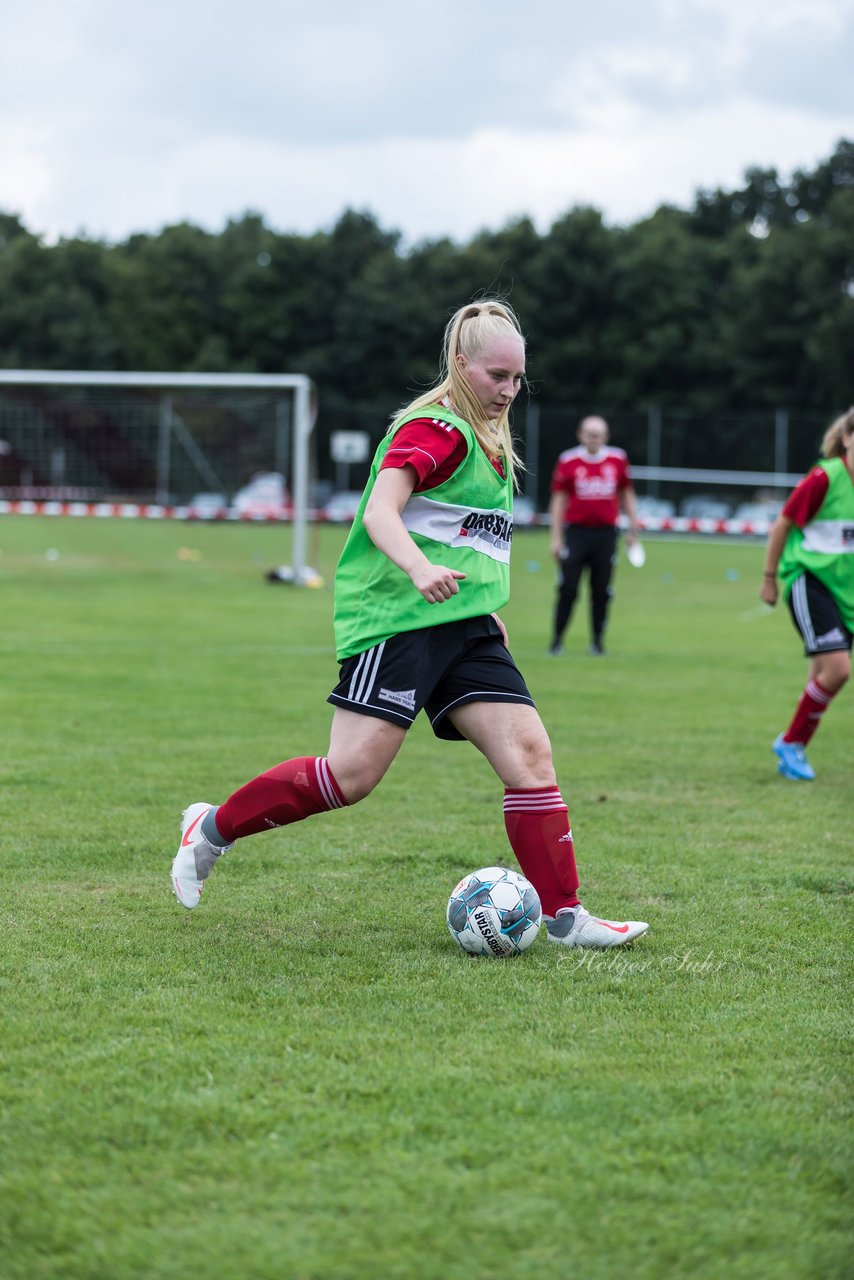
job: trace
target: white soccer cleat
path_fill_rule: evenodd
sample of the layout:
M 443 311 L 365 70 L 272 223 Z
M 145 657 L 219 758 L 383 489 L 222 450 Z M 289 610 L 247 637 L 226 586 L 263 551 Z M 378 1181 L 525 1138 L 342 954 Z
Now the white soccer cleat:
M 626 945 L 646 933 L 649 927 L 648 923 L 635 921 L 623 922 L 609 921 L 594 917 L 582 906 L 559 910 L 556 918 L 544 917 L 549 941 L 566 946 L 603 949 Z
M 232 848 L 230 844 L 221 849 L 211 845 L 201 832 L 201 823 L 206 813 L 213 807 L 209 804 L 201 802 L 190 805 L 184 812 L 181 827 L 181 840 L 178 851 L 172 865 L 172 886 L 179 903 L 189 910 L 198 905 L 205 882 L 218 857 L 227 849 Z

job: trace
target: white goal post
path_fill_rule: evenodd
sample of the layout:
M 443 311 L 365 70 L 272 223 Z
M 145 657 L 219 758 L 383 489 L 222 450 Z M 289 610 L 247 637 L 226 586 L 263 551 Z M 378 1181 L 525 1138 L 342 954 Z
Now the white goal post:
M 0 388 L 16 386 L 99 388 L 145 388 L 166 394 L 171 390 L 263 390 L 268 392 L 287 391 L 293 395 L 293 424 L 290 486 L 293 505 L 292 535 L 293 541 L 293 582 L 301 584 L 312 575 L 306 564 L 306 533 L 309 511 L 310 459 L 310 442 L 317 412 L 316 387 L 306 374 L 287 374 L 143 372 L 76 371 L 0 369 Z

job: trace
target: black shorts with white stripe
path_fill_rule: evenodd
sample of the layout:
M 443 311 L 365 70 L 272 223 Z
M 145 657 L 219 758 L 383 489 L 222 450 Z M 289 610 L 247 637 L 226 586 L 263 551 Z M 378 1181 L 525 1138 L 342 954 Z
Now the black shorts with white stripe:
M 852 649 L 852 634 L 844 623 L 839 609 L 831 592 L 815 575 L 805 570 L 793 583 L 787 601 L 795 626 L 803 638 L 805 656 L 835 651 Z
M 328 698 L 333 705 L 409 727 L 421 709 L 425 709 L 436 737 L 449 740 L 462 740 L 448 713 L 467 703 L 477 701 L 535 705 L 531 695 L 502 638 L 500 628 L 490 615 L 400 633 L 340 664 L 340 681 Z

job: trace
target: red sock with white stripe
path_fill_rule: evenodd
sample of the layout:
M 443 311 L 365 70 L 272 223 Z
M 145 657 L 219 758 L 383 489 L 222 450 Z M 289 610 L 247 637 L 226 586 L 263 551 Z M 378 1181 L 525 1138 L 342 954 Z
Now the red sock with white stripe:
M 531 789 L 506 789 L 504 795 L 504 814 L 506 831 L 515 855 L 523 873 L 537 891 L 545 915 L 554 917 L 560 909 L 578 906 L 577 888 L 579 883 L 567 807 L 557 786 Z
M 277 827 L 285 826 L 321 812 L 346 806 L 347 802 L 343 796 L 325 758 L 304 757 L 290 760 L 280 764 L 242 786 L 217 809 L 214 818 L 216 827 L 227 842 Z
M 807 684 L 796 709 L 795 714 L 789 727 L 783 736 L 785 742 L 806 745 L 814 734 L 827 707 L 835 695 L 822 687 L 815 678 L 811 678 Z

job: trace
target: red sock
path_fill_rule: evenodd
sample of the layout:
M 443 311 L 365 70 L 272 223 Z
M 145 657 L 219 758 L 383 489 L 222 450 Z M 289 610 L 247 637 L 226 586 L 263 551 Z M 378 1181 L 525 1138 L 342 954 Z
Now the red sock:
M 784 741 L 806 745 L 817 729 L 821 718 L 834 695 L 823 688 L 815 679 L 811 678 L 808 682 L 799 702 L 791 723 L 784 735 Z
M 532 789 L 506 789 L 504 799 L 504 819 L 509 840 L 523 873 L 536 889 L 545 915 L 555 916 L 560 908 L 578 906 L 577 888 L 579 883 L 567 807 L 562 799 L 558 786 Z
M 226 800 L 217 810 L 215 816 L 216 827 L 228 842 L 273 828 L 287 825 L 327 810 L 343 807 L 347 804 L 325 758 L 304 757 L 290 760 L 278 765 L 247 783 Z

